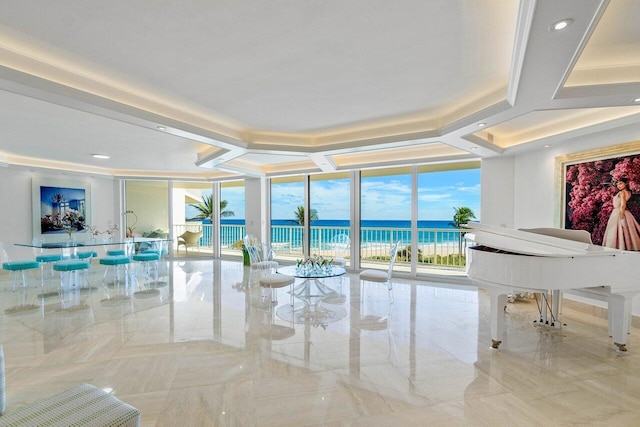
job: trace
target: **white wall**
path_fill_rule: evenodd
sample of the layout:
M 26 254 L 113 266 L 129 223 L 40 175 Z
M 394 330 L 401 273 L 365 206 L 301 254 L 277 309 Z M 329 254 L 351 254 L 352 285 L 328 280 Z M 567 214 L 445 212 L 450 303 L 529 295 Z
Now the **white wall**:
M 263 236 L 262 225 L 264 221 L 263 212 L 263 202 L 262 204 L 263 194 L 264 180 L 257 178 L 247 178 L 245 181 L 245 225 L 246 233 L 257 237 L 261 240 L 264 240 Z
M 29 242 L 33 239 L 32 178 L 48 180 L 49 179 L 76 182 L 89 182 L 91 187 L 91 224 L 98 226 L 102 230 L 106 229 L 108 222 L 119 223 L 121 210 L 119 200 L 119 192 L 117 182 L 110 178 L 99 178 L 76 176 L 61 173 L 33 171 L 24 168 L 9 166 L 11 167 L 0 167 L 0 200 L 4 200 L 0 224 L 0 240 L 10 243 L 23 242 Z
M 513 228 L 514 224 L 514 157 L 496 157 L 483 160 L 481 172 L 481 222 L 487 224 L 509 228 Z M 485 188 L 491 188 L 491 191 L 484 191 Z
M 136 227 L 134 233 L 138 235 L 159 229 L 169 233 L 169 193 L 167 181 L 132 181 L 126 182 L 126 189 L 127 209 L 134 211 L 137 217 Z M 184 210 L 184 196 L 182 202 Z M 184 211 L 183 214 L 181 218 L 184 218 Z

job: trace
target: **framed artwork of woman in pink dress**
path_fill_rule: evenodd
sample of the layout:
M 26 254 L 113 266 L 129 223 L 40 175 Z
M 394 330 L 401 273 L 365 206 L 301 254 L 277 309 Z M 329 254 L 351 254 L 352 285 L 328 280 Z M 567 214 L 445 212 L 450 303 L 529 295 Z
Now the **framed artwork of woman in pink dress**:
M 613 209 L 608 220 L 603 239 L 602 245 L 625 250 L 632 250 L 636 251 L 640 250 L 640 226 L 633 215 L 627 208 L 627 204 L 631 198 L 632 194 L 628 186 L 628 180 L 623 177 L 618 180 L 615 184 L 618 191 L 613 198 Z
M 640 194 L 640 153 L 624 156 L 601 159 L 564 165 L 564 228 L 589 231 L 594 244 L 628 250 L 640 251 Z

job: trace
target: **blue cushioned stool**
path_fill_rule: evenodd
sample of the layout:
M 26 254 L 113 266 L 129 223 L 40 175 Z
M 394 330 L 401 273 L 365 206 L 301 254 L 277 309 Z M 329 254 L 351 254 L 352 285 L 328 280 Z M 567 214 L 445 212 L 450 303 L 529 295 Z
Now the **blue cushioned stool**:
M 53 265 L 53 269 L 60 272 L 61 284 L 61 289 L 65 288 L 64 278 L 67 276 L 67 284 L 66 288 L 69 289 L 74 285 L 79 286 L 78 276 L 78 272 L 85 272 L 90 268 L 90 263 L 83 260 L 71 259 L 57 262 Z M 88 281 L 85 274 L 83 276 L 88 288 Z
M 151 263 L 155 261 L 155 268 L 153 269 L 155 272 L 155 280 L 157 283 L 157 279 L 158 267 L 157 262 L 160 258 L 160 254 L 158 252 L 150 251 L 145 251 L 145 252 L 134 254 L 132 257 L 133 260 L 138 262 L 144 265 L 146 279 L 149 280 L 151 276 L 152 272 Z
M 40 262 L 41 270 L 41 282 L 43 289 L 45 282 L 45 276 L 47 276 L 47 281 L 55 276 L 54 275 L 53 263 L 66 259 L 61 252 L 56 254 L 43 254 L 36 256 L 36 261 Z M 44 268 L 46 264 L 50 264 L 50 272 L 45 275 Z
M 75 254 L 74 254 L 73 258 L 81 259 L 90 261 L 90 259 L 98 256 L 98 253 L 94 251 L 86 251 L 84 252 L 79 252 Z
M 2 264 L 2 269 L 15 272 L 14 273 L 13 291 L 16 291 L 17 286 L 19 279 L 20 275 L 22 279 L 22 284 L 25 288 L 27 285 L 27 281 L 25 271 L 33 269 L 40 269 L 40 263 L 34 260 L 17 260 L 15 261 L 9 261 Z
M 105 281 L 109 272 L 113 269 L 115 277 L 114 282 L 121 282 L 120 273 L 120 269 L 123 268 L 125 273 L 125 278 L 126 280 L 127 267 L 130 262 L 131 261 L 129 257 L 122 255 L 118 255 L 114 256 L 109 256 L 99 259 L 99 264 L 107 266 L 103 278 L 103 282 Z
M 126 254 L 125 250 L 123 249 L 110 249 L 112 250 L 107 250 L 107 256 L 125 256 Z
M 47 254 L 45 255 L 40 255 L 36 256 L 36 261 L 40 262 L 41 263 L 51 263 L 62 260 L 64 255 L 60 254 Z

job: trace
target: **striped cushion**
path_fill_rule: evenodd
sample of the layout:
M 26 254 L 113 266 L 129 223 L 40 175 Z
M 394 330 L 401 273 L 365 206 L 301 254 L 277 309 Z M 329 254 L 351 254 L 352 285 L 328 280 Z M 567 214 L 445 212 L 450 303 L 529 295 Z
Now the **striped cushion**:
M 67 260 L 58 262 L 53 265 L 53 269 L 56 271 L 71 271 L 88 269 L 90 266 L 89 262 L 78 260 L 73 259 L 71 260 Z
M 103 390 L 88 384 L 80 384 L 54 396 L 8 413 L 0 418 L 0 426 L 16 426 L 21 425 L 32 426 L 139 426 L 141 415 L 139 410 L 121 401 Z
M 2 264 L 3 269 L 13 271 L 25 270 L 30 269 L 39 268 L 40 264 L 36 261 L 30 260 L 26 260 L 22 261 L 14 261 L 6 262 Z

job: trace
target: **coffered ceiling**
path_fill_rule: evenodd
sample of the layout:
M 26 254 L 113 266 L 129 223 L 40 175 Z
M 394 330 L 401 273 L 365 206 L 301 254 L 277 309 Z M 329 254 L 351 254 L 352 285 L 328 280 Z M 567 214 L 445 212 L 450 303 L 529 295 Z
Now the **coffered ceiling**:
M 341 170 L 391 165 L 470 160 L 538 149 L 573 137 L 639 122 L 640 112 L 640 1 L 628 0 L 456 0 L 236 1 L 71 1 L 3 0 L 0 7 L 0 163 L 113 176 L 207 180 Z M 553 30 L 553 24 L 567 19 L 566 29 Z M 110 155 L 109 160 L 91 158 L 95 153 Z

